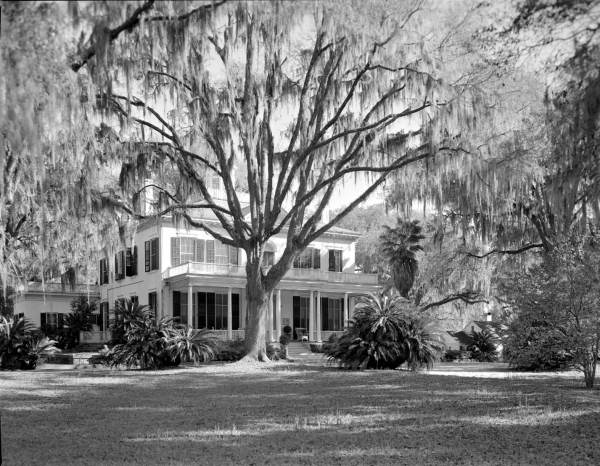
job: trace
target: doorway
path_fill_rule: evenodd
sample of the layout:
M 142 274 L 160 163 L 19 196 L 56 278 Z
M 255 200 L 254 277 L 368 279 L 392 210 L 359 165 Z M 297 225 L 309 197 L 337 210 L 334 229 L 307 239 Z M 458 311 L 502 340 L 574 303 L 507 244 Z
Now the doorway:
M 310 297 L 293 296 L 293 340 L 301 340 L 304 335 L 308 336 L 310 307 Z

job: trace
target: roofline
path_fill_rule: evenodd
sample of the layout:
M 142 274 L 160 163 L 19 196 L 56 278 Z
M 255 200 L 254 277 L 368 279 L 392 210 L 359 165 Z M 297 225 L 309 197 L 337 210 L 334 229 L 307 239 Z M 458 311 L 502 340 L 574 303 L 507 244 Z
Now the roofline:
M 172 226 L 171 220 L 172 216 L 166 215 L 159 218 L 153 217 L 143 220 L 138 224 L 137 231 L 143 231 L 152 227 L 156 227 L 159 220 L 160 221 L 159 225 L 164 226 L 168 221 L 168 226 Z M 344 231 L 331 231 L 331 229 L 321 235 L 322 236 L 327 236 L 331 237 L 340 236 L 356 239 L 360 238 L 363 234 L 349 230 L 344 229 Z M 218 220 L 210 219 L 202 219 L 207 222 L 216 225 L 218 230 L 226 234 L 227 234 Z M 281 229 L 281 234 L 288 231 L 287 227 Z M 339 227 L 333 226 L 330 228 L 337 228 Z

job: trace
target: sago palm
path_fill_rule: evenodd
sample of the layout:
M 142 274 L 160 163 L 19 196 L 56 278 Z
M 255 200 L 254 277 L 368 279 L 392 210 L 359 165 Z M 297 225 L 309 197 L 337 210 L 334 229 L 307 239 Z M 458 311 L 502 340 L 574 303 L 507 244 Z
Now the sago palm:
M 418 268 L 418 262 L 416 256 L 417 252 L 424 249 L 419 242 L 425 238 L 421 233 L 422 229 L 418 221 L 404 221 L 399 218 L 395 227 L 384 226 L 384 232 L 379 236 L 381 253 L 389 265 L 391 274 L 394 285 L 401 295 L 406 298 L 414 283 Z

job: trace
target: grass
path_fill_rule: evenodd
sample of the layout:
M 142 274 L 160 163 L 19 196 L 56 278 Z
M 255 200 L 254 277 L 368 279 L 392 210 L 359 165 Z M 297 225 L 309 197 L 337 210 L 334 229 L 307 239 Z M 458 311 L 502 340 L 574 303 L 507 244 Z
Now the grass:
M 212 364 L 202 367 L 150 372 L 94 370 L 15 372 L 0 372 L 0 412 L 2 419 L 4 465 L 65 464 L 207 464 L 280 465 L 284 464 L 359 465 L 386 464 L 600 464 L 600 390 L 585 391 L 579 374 L 516 374 L 501 370 L 487 371 L 483 369 L 502 365 L 481 366 L 439 365 L 433 372 L 416 374 L 402 371 L 349 372 L 313 366 L 297 366 L 280 363 L 266 366 Z

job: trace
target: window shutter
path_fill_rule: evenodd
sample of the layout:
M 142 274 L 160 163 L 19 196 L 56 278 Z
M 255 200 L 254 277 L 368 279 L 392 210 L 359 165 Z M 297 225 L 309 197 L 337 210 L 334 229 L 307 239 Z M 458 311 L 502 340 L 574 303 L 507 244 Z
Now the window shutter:
M 57 316 L 57 329 L 62 329 L 64 326 L 64 314 L 60 313 L 58 313 Z
M 198 328 L 207 328 L 206 320 L 206 316 L 207 304 L 206 305 L 207 296 L 206 298 L 207 293 L 203 292 L 198 292 L 197 297 L 198 320 L 197 325 L 198 323 Z
M 100 260 L 99 263 L 99 284 L 102 285 L 104 284 L 103 280 L 104 276 L 104 267 L 103 260 Z
M 115 280 L 119 280 L 120 279 L 119 275 L 118 260 L 118 254 L 115 254 L 114 262 Z
M 205 256 L 204 252 L 205 246 L 205 240 L 201 239 L 197 239 L 196 241 L 195 239 L 195 261 L 198 262 L 204 262 L 205 260 Z
M 146 241 L 145 244 L 145 271 L 148 272 L 150 271 L 150 241 Z
M 329 305 L 328 298 L 321 297 L 321 330 L 331 330 L 329 326 L 329 308 L 328 303 Z
M 45 312 L 41 312 L 43 313 L 40 313 L 40 328 L 43 330 L 41 331 L 45 331 L 46 323 L 47 321 Z
M 209 263 L 214 263 L 215 261 L 215 241 L 213 240 L 207 240 L 206 243 L 206 262 Z
M 237 331 L 240 327 L 240 317 L 239 298 L 239 294 L 235 293 L 232 293 L 232 329 Z
M 175 266 L 180 265 L 180 248 L 181 242 L 180 238 L 173 237 L 172 239 L 171 237 L 171 266 Z
M 137 246 L 134 246 L 133 248 L 132 267 L 132 275 L 137 275 L 137 263 L 138 259 Z
M 239 259 L 238 248 L 230 246 L 229 247 L 229 263 L 233 265 L 239 265 Z
M 180 318 L 181 310 L 180 305 L 181 307 L 181 297 L 180 292 L 176 291 L 173 291 L 173 316 L 172 314 L 173 319 Z
M 329 250 L 328 257 L 328 270 L 331 271 L 336 271 L 335 268 L 335 251 L 333 250 Z
M 313 268 L 316 269 L 320 269 L 321 267 L 320 254 L 320 250 L 315 248 L 314 250 L 313 248 Z
M 159 267 L 159 240 L 160 239 L 157 238 L 153 239 L 151 244 L 152 248 L 152 262 L 151 266 L 152 270 L 158 269 Z

